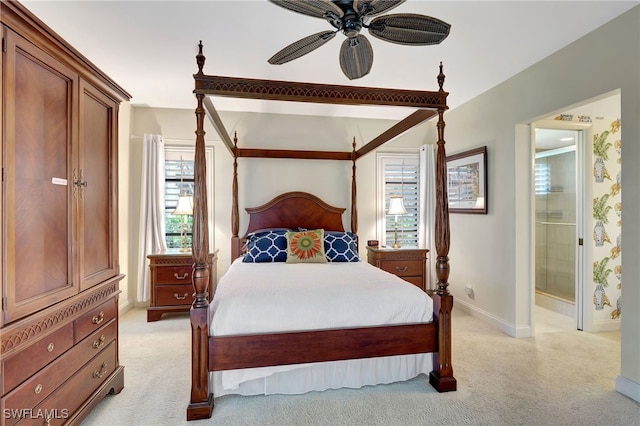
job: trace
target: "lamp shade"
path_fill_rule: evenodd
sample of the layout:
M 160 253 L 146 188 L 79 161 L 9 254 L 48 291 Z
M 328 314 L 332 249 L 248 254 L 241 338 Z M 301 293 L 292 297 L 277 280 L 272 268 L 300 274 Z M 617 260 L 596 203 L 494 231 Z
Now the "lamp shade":
M 402 215 L 407 214 L 407 212 L 404 206 L 402 197 L 391 197 L 390 200 L 389 204 L 389 208 L 387 212 L 387 214 L 392 215 Z
M 193 201 L 191 196 L 179 196 L 178 203 L 176 208 L 173 212 L 174 215 L 193 215 Z

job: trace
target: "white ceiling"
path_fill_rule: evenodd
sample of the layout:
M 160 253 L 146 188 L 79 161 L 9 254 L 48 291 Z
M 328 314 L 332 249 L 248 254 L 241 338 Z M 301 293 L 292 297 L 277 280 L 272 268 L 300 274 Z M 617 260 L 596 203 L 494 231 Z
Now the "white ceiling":
M 202 40 L 207 59 L 204 70 L 207 74 L 320 83 L 426 90 L 437 90 L 438 65 L 442 60 L 446 76 L 445 89 L 450 92 L 448 106 L 455 108 L 512 76 L 635 6 L 639 1 L 442 1 L 410 0 L 388 13 L 417 13 L 436 17 L 452 25 L 450 35 L 441 45 L 414 47 L 391 44 L 369 36 L 375 57 L 371 74 L 351 82 L 342 74 L 338 61 L 338 53 L 343 37 L 340 33 L 331 41 L 310 54 L 286 64 L 277 66 L 268 64 L 266 60 L 283 47 L 307 35 L 331 28 L 326 21 L 288 11 L 264 0 L 154 1 L 43 1 L 21 0 L 24 5 L 131 94 L 133 105 L 195 109 L 192 74 L 197 71 L 195 60 L 198 40 Z M 406 111 L 385 108 L 349 110 L 332 106 L 303 105 L 285 106 L 278 102 L 217 99 L 213 102 L 218 110 L 240 110 L 344 116 L 365 114 L 370 117 L 400 118 L 407 115 Z

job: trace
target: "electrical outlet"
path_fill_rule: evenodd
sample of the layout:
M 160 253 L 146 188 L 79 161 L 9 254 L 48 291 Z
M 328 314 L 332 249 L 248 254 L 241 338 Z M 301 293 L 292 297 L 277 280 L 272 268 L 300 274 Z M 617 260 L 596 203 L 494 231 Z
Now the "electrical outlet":
M 474 292 L 472 284 L 467 284 L 465 287 L 465 292 L 469 298 L 473 299 L 474 297 Z

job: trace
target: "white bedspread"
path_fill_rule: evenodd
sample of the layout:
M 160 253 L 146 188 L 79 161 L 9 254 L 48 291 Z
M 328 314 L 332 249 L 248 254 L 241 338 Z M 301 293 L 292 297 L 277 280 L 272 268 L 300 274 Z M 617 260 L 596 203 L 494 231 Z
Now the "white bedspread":
M 238 258 L 220 280 L 211 307 L 212 318 L 209 335 L 224 335 L 257 333 L 422 322 L 431 322 L 433 306 L 431 299 L 417 287 L 393 275 L 364 262 L 315 264 L 261 263 L 242 263 Z M 249 394 L 296 393 L 344 387 L 355 387 L 406 380 L 431 370 L 431 354 L 420 354 L 378 358 L 233 370 L 211 373 L 214 396 L 232 393 Z
M 424 292 L 394 275 L 381 270 L 365 262 L 313 264 L 261 263 L 243 263 L 237 259 L 220 280 L 212 304 L 213 316 L 209 335 L 225 335 L 267 332 L 307 330 L 342 327 L 393 324 L 412 322 L 430 322 L 432 318 L 432 301 Z

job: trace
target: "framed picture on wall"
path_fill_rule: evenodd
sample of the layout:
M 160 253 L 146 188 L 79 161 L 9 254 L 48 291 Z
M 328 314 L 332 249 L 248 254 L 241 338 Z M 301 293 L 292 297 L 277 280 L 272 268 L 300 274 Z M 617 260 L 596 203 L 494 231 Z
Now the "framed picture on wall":
M 450 213 L 457 213 L 487 214 L 487 149 L 484 145 L 483 147 L 478 148 L 452 155 L 446 157 L 448 205 Z

